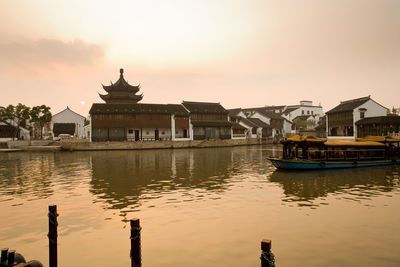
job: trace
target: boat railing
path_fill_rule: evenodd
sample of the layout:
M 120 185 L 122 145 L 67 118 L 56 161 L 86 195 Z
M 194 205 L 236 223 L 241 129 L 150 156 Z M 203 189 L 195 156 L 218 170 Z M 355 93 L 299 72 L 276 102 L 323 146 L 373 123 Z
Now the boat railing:
M 309 150 L 307 156 L 308 154 L 308 159 L 315 160 L 362 160 L 381 159 L 385 159 L 385 149 L 369 149 L 367 150 Z

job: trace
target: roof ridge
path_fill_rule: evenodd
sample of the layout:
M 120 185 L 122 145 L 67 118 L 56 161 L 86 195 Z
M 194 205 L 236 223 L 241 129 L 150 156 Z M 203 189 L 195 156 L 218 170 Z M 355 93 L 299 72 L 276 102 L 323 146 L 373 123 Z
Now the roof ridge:
M 366 100 L 371 98 L 369 94 L 368 96 L 359 98 L 353 99 L 342 101 L 340 102 L 341 104 L 350 103 L 361 101 Z

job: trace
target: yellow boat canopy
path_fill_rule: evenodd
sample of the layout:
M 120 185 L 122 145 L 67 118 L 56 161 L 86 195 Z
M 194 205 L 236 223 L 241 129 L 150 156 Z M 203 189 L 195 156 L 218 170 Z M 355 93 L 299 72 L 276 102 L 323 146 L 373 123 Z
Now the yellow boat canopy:
M 327 146 L 331 146 L 350 147 L 354 146 L 357 147 L 379 147 L 386 146 L 382 143 L 373 141 L 328 141 L 324 143 L 326 147 Z
M 292 135 L 292 136 L 285 138 L 281 138 L 280 141 L 281 143 L 290 142 L 304 142 L 302 141 L 311 142 L 326 142 L 326 139 L 322 138 L 318 138 L 312 135 L 302 135 L 304 136 L 298 135 Z
M 361 141 L 366 141 L 383 142 L 400 142 L 400 139 L 391 137 L 392 136 L 367 136 L 363 138 L 359 138 L 356 140 Z

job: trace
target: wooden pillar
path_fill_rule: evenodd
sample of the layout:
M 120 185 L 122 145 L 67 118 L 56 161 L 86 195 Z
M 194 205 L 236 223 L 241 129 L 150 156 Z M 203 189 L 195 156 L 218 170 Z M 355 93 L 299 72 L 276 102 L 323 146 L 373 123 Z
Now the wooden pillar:
M 131 231 L 130 235 L 131 245 L 131 250 L 130 254 L 131 258 L 131 267 L 138 267 L 142 266 L 141 261 L 141 240 L 140 233 L 141 229 L 140 224 L 140 220 L 137 218 L 135 218 L 130 220 Z
M 261 248 L 262 252 L 261 257 L 261 267 L 275 267 L 275 258 L 272 252 L 271 251 L 271 240 L 265 239 L 264 238 L 261 242 Z
M 57 207 L 56 205 L 52 205 L 48 207 L 49 211 L 48 215 L 49 219 L 49 231 L 48 235 L 49 243 L 49 266 L 52 267 L 57 267 L 57 228 L 58 224 L 57 219 L 58 214 L 57 213 Z

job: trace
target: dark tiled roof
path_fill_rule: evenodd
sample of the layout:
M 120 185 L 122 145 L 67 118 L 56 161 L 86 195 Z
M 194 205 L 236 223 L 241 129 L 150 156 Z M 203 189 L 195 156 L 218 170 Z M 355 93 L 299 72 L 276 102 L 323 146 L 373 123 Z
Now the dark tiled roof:
M 240 130 L 247 129 L 238 123 L 232 123 L 232 129 L 239 130 Z
M 54 135 L 57 136 L 60 134 L 67 134 L 74 135 L 75 133 L 75 123 L 54 123 L 53 130 Z
M 107 114 L 111 113 L 115 114 L 128 113 L 144 113 L 165 114 L 173 114 L 181 116 L 188 116 L 189 112 L 180 104 L 144 104 L 140 103 L 134 104 L 106 104 L 94 103 L 91 108 L 89 112 L 91 114 Z
M 67 106 L 67 108 L 51 116 L 53 117 L 65 111 L 66 110 L 68 110 L 77 115 L 83 118 L 83 119 L 87 119 L 85 117 L 72 110 Z
M 296 106 L 298 107 L 287 107 L 287 109 L 282 113 L 286 115 L 293 111 L 298 109 L 300 106 Z
M 190 111 L 192 113 L 203 113 L 222 114 L 228 114 L 228 111 L 219 103 L 200 102 L 196 102 L 184 101 L 182 103 L 184 107 Z
M 265 123 L 259 119 L 257 118 L 248 118 L 249 121 L 253 123 L 256 127 L 263 128 L 272 128 L 271 126 Z
M 232 125 L 232 123 L 228 121 L 224 121 L 206 120 L 201 120 L 193 121 L 192 119 L 191 124 L 192 122 L 193 126 L 202 127 L 231 127 Z
M 370 100 L 370 96 L 366 96 L 368 97 L 364 97 L 350 100 L 344 101 L 342 101 L 339 105 L 332 109 L 325 113 L 327 113 L 327 114 L 331 113 L 348 111 L 352 111 L 359 106 Z
M 234 109 L 228 109 L 229 115 L 234 116 L 240 113 L 242 110 L 241 108 L 236 108 Z
M 271 119 L 284 120 L 286 119 L 281 116 L 281 113 L 277 113 L 273 112 L 270 110 L 268 110 L 268 107 L 261 107 L 259 108 L 247 108 L 242 110 L 247 111 L 251 111 L 260 113 L 262 115 Z
M 295 117 L 293 120 L 293 121 L 297 119 L 300 120 L 305 121 L 309 119 L 311 116 L 312 118 L 315 116 L 311 115 L 302 115 Z
M 387 124 L 400 125 L 400 116 L 380 116 L 376 117 L 372 117 L 364 118 L 356 122 L 356 125 L 359 125 L 364 124 L 362 125 L 371 124 Z

